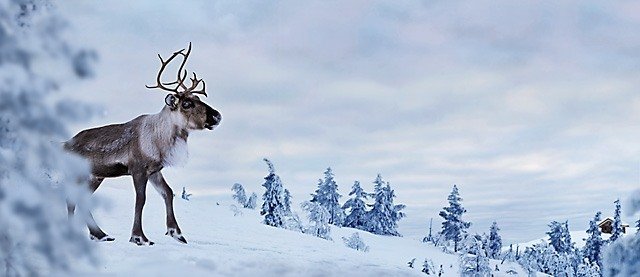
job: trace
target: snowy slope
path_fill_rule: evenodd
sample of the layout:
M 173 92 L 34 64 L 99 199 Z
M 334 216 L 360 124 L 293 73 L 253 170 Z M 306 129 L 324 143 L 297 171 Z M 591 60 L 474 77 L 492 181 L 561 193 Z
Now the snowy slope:
M 168 276 L 178 274 L 188 274 L 192 276 L 334 276 L 346 274 L 353 276 L 422 276 L 421 269 L 425 258 L 431 259 L 436 267 L 443 265 L 446 276 L 458 276 L 457 256 L 443 253 L 436 248 L 411 239 L 404 238 L 379 236 L 359 231 L 364 242 L 369 245 L 370 251 L 366 253 L 344 247 L 341 237 L 351 235 L 355 229 L 332 227 L 333 242 L 300 233 L 270 227 L 262 224 L 257 210 L 240 209 L 243 214 L 235 216 L 230 206 L 234 203 L 230 197 L 194 197 L 189 201 L 175 198 L 175 209 L 178 221 L 189 244 L 183 245 L 166 236 L 164 207 L 159 195 L 149 188 L 143 218 L 144 231 L 148 238 L 157 244 L 150 247 L 140 247 L 128 242 L 133 214 L 134 194 L 131 186 L 118 185 L 104 184 L 96 193 L 98 197 L 109 203 L 107 209 L 98 209 L 94 214 L 98 222 L 107 233 L 116 238 L 115 242 L 97 243 L 103 258 L 96 269 L 85 269 L 85 274 L 96 270 L 107 275 L 141 275 Z M 511 268 L 524 275 L 523 271 L 517 265 L 501 265 L 497 276 Z M 409 268 L 406 263 L 416 257 L 416 268 Z M 497 261 L 492 261 L 492 269 Z

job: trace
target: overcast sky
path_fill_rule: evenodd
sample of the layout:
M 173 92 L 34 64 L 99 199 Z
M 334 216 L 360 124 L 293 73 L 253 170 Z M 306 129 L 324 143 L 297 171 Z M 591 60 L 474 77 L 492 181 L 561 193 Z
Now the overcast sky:
M 326 167 L 333 167 L 342 194 L 347 195 L 354 180 L 360 180 L 369 191 L 378 172 L 396 189 L 397 202 L 409 205 L 408 216 L 401 224 L 401 232 L 411 237 L 425 234 L 429 218 L 435 219 L 454 183 L 459 186 L 473 231 L 486 232 L 492 220 L 497 220 L 507 241 L 520 241 L 543 237 L 550 220 L 569 220 L 571 229 L 583 230 L 598 209 L 606 216 L 613 214 L 613 201 L 640 187 L 640 31 L 640 2 L 622 1 L 612 5 L 598 1 L 389 1 L 117 1 L 101 2 L 73 0 L 59 3 L 71 22 L 70 39 L 98 50 L 97 78 L 63 87 L 66 94 L 103 105 L 104 115 L 74 127 L 73 132 L 100 125 L 127 121 L 143 113 L 157 113 L 163 106 L 164 92 L 144 89 L 144 85 L 153 83 L 159 64 L 156 53 L 165 55 L 194 43 L 188 67 L 206 80 L 209 96 L 205 101 L 224 115 L 220 128 L 191 134 L 189 142 L 190 160 L 186 167 L 164 170 L 175 191 L 185 186 L 196 194 L 229 194 L 232 183 L 240 182 L 250 191 L 262 192 L 262 179 L 268 171 L 261 158 L 270 158 L 296 203 L 307 200 Z M 129 177 L 105 182 L 109 186 L 131 186 Z

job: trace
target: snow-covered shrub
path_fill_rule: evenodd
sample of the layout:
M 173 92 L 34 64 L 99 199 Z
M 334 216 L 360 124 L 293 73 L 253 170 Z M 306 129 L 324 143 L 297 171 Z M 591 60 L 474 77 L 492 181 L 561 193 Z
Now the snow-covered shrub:
M 92 51 L 80 50 L 65 40 L 65 21 L 48 1 L 0 0 L 0 83 L 0 141 L 0 276 L 15 276 L 51 275 L 72 269 L 81 262 L 96 260 L 96 253 L 80 221 L 89 207 L 87 191 L 82 185 L 89 175 L 89 168 L 85 161 L 63 151 L 62 142 L 69 138 L 66 127 L 70 122 L 90 116 L 92 108 L 71 99 L 56 99 L 53 95 L 63 85 L 75 79 L 87 77 L 91 72 L 91 61 L 95 56 Z M 78 203 L 78 217 L 70 221 L 66 214 L 66 199 Z
M 434 262 L 429 259 L 425 258 L 424 262 L 423 263 L 423 267 L 421 271 L 422 272 L 428 275 L 432 275 L 433 273 L 435 276 L 435 269 L 433 263 Z
M 358 232 L 354 233 L 348 237 L 342 237 L 343 240 L 346 246 L 353 249 L 360 251 L 367 252 L 369 251 L 369 246 L 367 246 L 361 238 Z M 413 263 L 411 263 L 410 267 L 412 267 Z
M 290 213 L 284 218 L 284 222 L 282 228 L 289 230 L 300 232 L 304 232 L 304 227 L 299 217 L 296 213 Z
M 184 200 L 189 201 L 191 196 L 193 195 L 189 193 L 187 193 L 186 188 L 187 187 L 183 187 L 182 193 L 181 194 L 181 198 Z
M 330 215 L 328 211 L 322 206 L 315 202 L 306 201 L 301 204 L 301 208 L 308 213 L 308 218 L 310 225 L 305 228 L 304 233 L 310 234 L 324 239 L 331 240 L 330 233 L 331 229 L 329 223 Z
M 239 207 L 234 204 L 232 204 L 231 206 L 230 204 L 230 209 L 234 214 L 234 216 L 243 216 L 243 213 Z
M 530 273 L 540 272 L 556 276 L 575 276 L 578 266 L 581 262 L 581 256 L 578 250 L 566 253 L 558 253 L 553 246 L 545 242 L 541 242 L 530 247 L 527 247 L 522 255 L 519 257 L 518 262 L 526 270 Z

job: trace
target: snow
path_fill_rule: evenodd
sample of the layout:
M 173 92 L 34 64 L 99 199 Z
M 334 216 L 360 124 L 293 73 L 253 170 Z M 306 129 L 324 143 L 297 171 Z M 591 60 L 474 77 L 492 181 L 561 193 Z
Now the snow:
M 242 209 L 243 213 L 235 213 L 231 207 L 235 203 L 231 195 L 198 197 L 194 195 L 189 202 L 176 197 L 174 206 L 178 221 L 189 244 L 183 245 L 166 235 L 164 205 L 160 197 L 149 190 L 143 216 L 143 226 L 146 234 L 156 245 L 141 247 L 128 242 L 133 217 L 134 193 L 131 186 L 121 186 L 129 180 L 120 179 L 116 182 L 106 182 L 96 193 L 96 197 L 108 203 L 107 208 L 95 210 L 94 214 L 101 227 L 117 240 L 113 242 L 96 243 L 102 260 L 96 268 L 83 268 L 79 275 L 97 272 L 108 275 L 156 275 L 188 274 L 192 276 L 335 276 L 339 275 L 362 276 L 423 276 L 419 267 L 409 268 L 407 263 L 414 258 L 419 261 L 429 258 L 437 269 L 442 264 L 445 272 L 444 276 L 458 276 L 458 256 L 444 253 L 437 248 L 417 240 L 391 236 L 380 236 L 354 229 L 333 227 L 331 234 L 333 242 L 297 232 L 271 227 L 263 224 L 258 210 Z M 369 252 L 356 251 L 345 246 L 341 238 L 349 236 L 358 231 L 363 242 L 370 247 Z M 495 276 L 502 276 L 508 269 L 513 269 L 523 276 L 525 272 L 516 264 L 503 264 Z M 491 265 L 492 270 L 499 261 L 492 260 Z

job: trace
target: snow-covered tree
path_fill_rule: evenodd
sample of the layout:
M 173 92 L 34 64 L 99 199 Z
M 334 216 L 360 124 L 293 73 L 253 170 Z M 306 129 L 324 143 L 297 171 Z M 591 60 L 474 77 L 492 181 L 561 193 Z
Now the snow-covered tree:
M 308 218 L 310 225 L 305 228 L 304 233 L 310 234 L 324 239 L 331 240 L 330 233 L 331 230 L 329 222 L 330 216 L 329 212 L 321 205 L 316 202 L 306 201 L 301 204 L 301 208 L 308 213 Z
M 367 246 L 361 238 L 358 232 L 356 232 L 347 238 L 348 237 L 342 237 L 343 240 L 346 246 L 353 249 L 360 251 L 367 252 L 369 251 L 369 246 Z M 412 264 L 410 264 L 410 267 L 412 267 Z
M 426 243 L 427 242 L 434 242 L 434 240 L 435 240 L 433 236 L 432 231 L 433 218 L 430 219 L 429 227 L 429 231 L 427 236 L 423 238 L 423 240 L 422 241 Z
M 361 187 L 359 181 L 355 181 L 351 191 L 348 195 L 354 197 L 346 201 L 342 208 L 345 212 L 347 211 L 349 212 L 344 221 L 342 226 L 360 229 L 365 229 L 366 219 L 366 205 L 363 199 L 367 199 L 367 194 Z
M 488 238 L 487 247 L 488 256 L 493 259 L 495 259 L 499 258 L 501 251 L 502 245 L 502 241 L 501 237 L 498 232 L 500 230 L 497 225 L 497 222 L 494 221 L 491 226 L 490 229 L 490 233 Z
M 321 205 L 329 212 L 330 216 L 329 223 L 337 226 L 341 226 L 343 222 L 345 216 L 340 204 L 339 205 L 339 200 L 341 196 L 338 192 L 338 186 L 334 179 L 334 175 L 330 167 L 324 172 L 324 179 L 319 180 L 318 187 L 315 192 L 312 196 L 311 202 L 315 202 Z
M 254 209 L 256 208 L 257 196 L 257 195 L 254 191 L 249 198 L 248 197 L 246 204 L 245 203 L 244 207 L 250 209 Z
M 620 199 L 616 199 L 618 200 L 614 201 L 615 205 L 614 218 L 612 225 L 612 229 L 610 239 L 609 237 L 609 242 L 613 242 L 615 241 L 622 236 L 623 232 L 621 217 L 621 208 Z
M 289 214 L 285 208 L 284 189 L 280 177 L 275 172 L 274 165 L 266 158 L 263 160 L 267 163 L 269 174 L 264 178 L 265 180 L 262 186 L 266 189 L 262 198 L 264 201 L 260 214 L 264 216 L 264 223 L 271 226 L 278 227 L 282 227 L 286 217 Z
M 600 228 L 598 227 L 598 223 L 601 218 L 601 212 L 598 211 L 592 220 L 590 221 L 588 230 L 586 231 L 589 236 L 585 241 L 585 245 L 582 251 L 583 255 L 583 258 L 587 259 L 591 263 L 595 263 L 600 267 L 602 266 L 601 251 L 604 244 L 604 240 L 602 238 Z
M 489 262 L 489 258 L 486 253 L 485 249 L 483 249 L 483 245 L 482 241 L 478 239 L 478 236 L 467 236 L 464 245 L 464 250 L 460 257 L 460 275 L 462 276 L 487 277 L 491 276 L 492 271 Z
M 636 232 L 639 233 L 640 233 L 640 220 L 639 218 L 636 222 L 636 230 L 637 228 Z
M 65 30 L 67 22 L 49 1 L 11 0 L 0 0 L 0 79 L 4 85 L 0 89 L 0 173 L 0 276 L 68 275 L 63 273 L 88 260 L 94 260 L 97 254 L 83 229 L 81 221 L 90 205 L 84 183 L 89 173 L 89 167 L 84 160 L 72 156 L 63 150 L 61 142 L 69 138 L 67 127 L 70 123 L 90 117 L 92 108 L 68 97 L 55 96 L 56 92 L 78 79 L 89 77 L 92 68 L 90 60 L 96 57 L 93 52 L 81 49 L 66 40 L 69 36 Z M 65 212 L 67 198 L 77 204 L 76 215 L 70 222 Z
M 589 262 L 590 261 L 585 260 L 583 263 L 579 264 L 578 268 L 576 272 L 576 277 L 598 277 L 602 276 L 599 268 L 597 264 Z
M 456 185 L 454 185 L 452 191 L 448 197 L 449 206 L 444 208 L 439 214 L 444 220 L 442 223 L 442 227 L 441 234 L 443 234 L 445 239 L 454 242 L 454 251 L 458 252 L 458 243 L 463 239 L 467 229 L 471 226 L 471 222 L 465 222 L 462 217 L 466 210 L 461 203 L 462 199 L 459 194 L 459 191 Z
M 232 187 L 231 189 L 234 193 L 232 197 L 241 205 L 244 207 L 247 202 L 247 199 L 245 190 L 241 183 L 235 183 Z
M 573 251 L 573 244 L 571 241 L 571 237 L 568 228 L 568 221 L 561 223 L 556 221 L 552 221 L 549 226 L 550 230 L 546 233 L 549 237 L 549 241 L 550 243 L 558 253 L 569 253 Z
M 284 189 L 284 196 L 283 194 L 284 200 L 284 207 L 287 214 L 292 214 L 291 205 L 291 195 L 288 189 Z
M 606 246 L 603 252 L 603 265 L 602 270 L 603 276 L 610 277 L 635 276 L 640 276 L 640 250 L 640 233 L 635 233 L 635 234 L 622 237 Z M 630 216 L 636 213 L 640 212 L 640 190 L 633 192 L 630 200 L 630 204 L 627 212 Z
M 182 193 L 181 194 L 181 198 L 187 201 L 191 200 L 189 199 L 192 195 L 191 193 L 187 193 L 186 188 L 187 187 L 183 187 Z
M 367 212 L 367 231 L 377 234 L 384 235 L 400 236 L 397 230 L 398 221 L 406 215 L 402 211 L 406 206 L 401 204 L 395 205 L 393 199 L 396 197 L 388 182 L 384 185 L 380 184 L 384 182 L 380 174 L 379 173 L 374 183 L 374 197 L 375 201 L 371 210 Z

